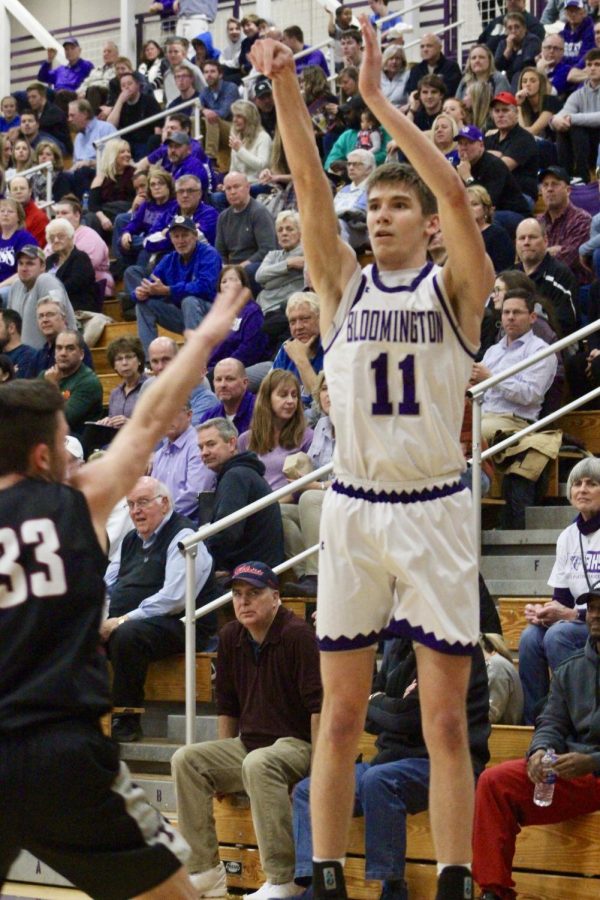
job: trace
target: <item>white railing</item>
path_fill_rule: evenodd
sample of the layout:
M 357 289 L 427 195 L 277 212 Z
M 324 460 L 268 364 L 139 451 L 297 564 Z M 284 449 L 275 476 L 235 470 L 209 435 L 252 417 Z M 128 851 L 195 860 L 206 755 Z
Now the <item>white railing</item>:
M 600 388 L 593 390 L 584 396 L 570 402 L 560 409 L 539 420 L 534 422 L 505 440 L 482 452 L 481 443 L 482 415 L 482 403 L 485 392 L 506 379 L 515 375 L 542 360 L 560 351 L 600 329 L 600 319 L 549 345 L 530 357 L 470 388 L 466 394 L 473 399 L 472 414 L 472 489 L 474 513 L 474 528 L 476 545 L 480 555 L 481 511 L 481 461 L 494 455 L 528 434 L 541 429 L 566 413 L 582 405 L 600 393 Z
M 96 151 L 96 163 L 97 171 L 99 171 L 101 154 L 104 145 L 110 141 L 121 137 L 126 134 L 130 133 L 148 125 L 166 118 L 191 106 L 194 106 L 193 115 L 195 138 L 200 140 L 200 109 L 202 105 L 200 99 L 197 97 L 191 100 L 185 101 L 171 108 L 162 110 L 158 113 L 109 134 L 103 136 L 94 141 L 93 145 Z
M 457 39 L 456 59 L 460 62 L 462 51 L 461 27 L 464 25 L 464 20 L 462 19 L 452 23 L 442 28 L 430 32 L 438 37 L 454 29 L 457 29 Z M 420 43 L 420 39 L 416 39 L 404 45 L 404 49 L 407 50 Z
M 328 48 L 327 58 L 330 74 L 327 80 L 332 83 L 336 81 L 337 77 L 335 69 L 335 59 L 334 38 L 327 38 L 319 43 L 311 46 L 293 55 L 293 59 L 296 60 L 303 58 L 315 51 L 325 47 Z M 262 77 L 258 71 L 253 70 L 246 76 L 242 78 L 243 99 L 248 100 L 250 93 L 250 84 Z M 426 1 L 431 3 L 431 0 Z
M 331 472 L 334 465 L 330 463 L 321 467 L 214 523 L 205 525 L 178 544 L 179 548 L 186 558 L 186 595 L 185 616 L 182 620 L 185 624 L 185 655 L 186 715 L 185 738 L 187 745 L 195 740 L 196 691 L 196 672 L 195 667 L 196 639 L 195 626 L 196 620 L 225 605 L 231 598 L 231 591 L 196 610 L 195 606 L 196 596 L 194 559 L 197 553 L 197 545 L 211 536 L 286 497 L 295 491 Z M 278 574 L 290 568 L 296 563 L 316 552 L 319 546 L 315 545 L 281 564 L 273 570 Z
M 52 192 L 53 188 L 52 177 L 54 170 L 52 161 L 47 161 L 20 172 L 16 172 L 9 178 L 7 178 L 7 187 L 14 177 L 27 177 L 40 171 L 47 170 L 46 181 L 46 201 L 38 204 L 40 207 L 45 207 L 51 205 L 53 201 Z

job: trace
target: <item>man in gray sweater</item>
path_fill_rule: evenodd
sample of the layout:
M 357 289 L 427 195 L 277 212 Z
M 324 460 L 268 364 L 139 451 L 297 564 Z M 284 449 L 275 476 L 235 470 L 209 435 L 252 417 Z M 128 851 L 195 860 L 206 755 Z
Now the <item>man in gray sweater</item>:
M 255 295 L 261 290 L 254 280 L 254 276 L 264 258 L 268 252 L 277 248 L 276 234 L 273 219 L 267 209 L 250 196 L 250 182 L 243 173 L 231 172 L 224 178 L 224 189 L 229 207 L 219 215 L 217 226 L 216 248 L 222 259 L 224 265 L 235 264 L 243 266 L 250 277 Z
M 561 110 L 551 120 L 551 128 L 557 133 L 557 148 L 559 165 L 566 169 L 569 174 L 577 176 L 587 183 L 590 179 L 590 168 L 595 168 L 598 146 L 600 139 L 600 48 L 592 48 L 585 56 L 585 66 L 590 75 L 579 89 L 570 94 Z
M 63 284 L 54 275 L 45 272 L 46 263 L 43 250 L 36 245 L 25 245 L 17 255 L 17 271 L 18 279 L 12 284 L 6 308 L 17 311 L 23 320 L 21 340 L 37 350 L 44 346 L 46 338 L 39 328 L 37 314 L 38 299 L 49 297 L 59 302 L 66 312 L 66 324 L 69 329 L 77 328 L 74 312 Z

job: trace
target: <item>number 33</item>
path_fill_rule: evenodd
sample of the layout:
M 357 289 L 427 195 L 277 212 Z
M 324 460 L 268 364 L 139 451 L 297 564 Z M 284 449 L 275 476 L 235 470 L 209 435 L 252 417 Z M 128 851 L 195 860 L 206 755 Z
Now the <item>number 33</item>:
M 36 519 L 23 522 L 20 531 L 21 544 L 34 545 L 34 559 L 46 570 L 28 574 L 17 561 L 21 553 L 19 537 L 13 528 L 5 527 L 0 529 L 0 609 L 5 609 L 21 604 L 27 600 L 29 593 L 36 598 L 59 596 L 66 592 L 67 587 L 63 561 L 58 552 L 60 546 L 54 523 L 49 519 Z M 27 583 L 29 577 L 29 588 Z

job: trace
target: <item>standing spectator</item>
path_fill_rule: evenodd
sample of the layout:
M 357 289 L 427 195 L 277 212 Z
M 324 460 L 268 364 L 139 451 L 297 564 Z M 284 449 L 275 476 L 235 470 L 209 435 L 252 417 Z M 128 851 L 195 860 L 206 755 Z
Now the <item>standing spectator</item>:
M 47 89 L 45 85 L 39 82 L 33 82 L 26 89 L 28 107 L 33 110 L 39 123 L 40 131 L 50 135 L 58 144 L 63 154 L 72 153 L 73 146 L 65 112 L 57 105 L 48 101 L 47 96 Z
M 20 176 L 14 176 L 10 183 L 10 197 L 22 205 L 25 215 L 25 227 L 28 232 L 33 235 L 37 243 L 43 248 L 46 244 L 45 229 L 48 223 L 48 217 L 45 212 L 36 204 L 32 198 L 32 189 L 26 177 Z
M 17 258 L 19 250 L 26 245 L 36 245 L 36 239 L 30 232 L 25 229 L 25 216 L 22 205 L 12 198 L 2 198 L 0 202 L 0 301 L 6 301 L 12 284 L 17 280 Z
M 142 121 L 160 112 L 160 107 L 152 92 L 142 92 L 142 76 L 136 72 L 123 74 L 119 80 L 121 90 L 116 102 L 108 118 L 108 122 L 113 125 L 119 130 Z M 131 148 L 134 160 L 138 160 L 144 157 L 148 151 L 148 141 L 154 133 L 155 127 L 152 123 L 128 133 L 127 138 Z
M 421 62 L 415 65 L 410 71 L 406 92 L 409 94 L 416 89 L 421 78 L 428 74 L 434 74 L 442 78 L 446 86 L 447 96 L 454 96 L 461 78 L 461 71 L 456 61 L 447 59 L 443 53 L 443 46 L 439 37 L 433 33 L 423 34 L 420 40 L 420 48 Z
M 97 311 L 99 306 L 97 296 L 95 274 L 92 263 L 87 255 L 76 247 L 74 241 L 75 228 L 68 220 L 56 218 L 46 227 L 46 234 L 51 250 L 46 262 L 47 271 L 57 277 L 64 286 L 70 299 L 74 310 Z
M 247 268 L 252 283 L 255 273 L 268 252 L 276 247 L 276 238 L 273 220 L 269 212 L 256 200 L 250 196 L 250 184 L 246 175 L 239 172 L 231 172 L 224 178 L 224 188 L 229 207 L 219 215 L 217 226 L 216 248 L 224 263 L 238 264 Z
M 105 296 L 114 296 L 114 282 L 109 269 L 109 255 L 106 243 L 95 230 L 81 222 L 82 211 L 80 202 L 76 196 L 67 194 L 52 206 L 56 217 L 68 220 L 74 228 L 74 242 L 76 247 L 88 256 L 94 269 L 96 282 L 105 281 Z
M 135 195 L 135 189 L 133 183 L 134 169 L 131 164 L 132 158 L 128 142 L 120 139 L 115 139 L 109 142 L 102 155 L 100 170 L 92 181 L 89 202 L 89 212 L 84 220 L 109 244 L 114 221 L 117 215 L 128 210 Z
M 568 173 L 560 167 L 552 166 L 540 171 L 539 177 L 545 209 L 537 218 L 544 223 L 549 254 L 572 270 L 580 284 L 589 282 L 591 274 L 580 265 L 579 246 L 590 237 L 591 215 L 583 209 L 574 206 L 570 200 L 570 179 Z
M 268 166 L 271 154 L 272 140 L 262 127 L 259 114 L 255 105 L 248 101 L 238 100 L 231 105 L 232 121 L 232 126 L 229 137 L 229 145 L 231 149 L 230 172 L 240 172 L 246 176 L 251 185 L 258 182 L 260 173 Z
M 208 26 L 214 22 L 217 12 L 218 0 L 175 0 L 172 5 L 173 11 L 177 16 L 176 30 L 178 34 L 190 40 L 199 33 L 207 30 Z
M 289 47 L 294 55 L 310 49 L 304 42 L 304 35 L 302 30 L 299 26 L 293 25 L 283 29 L 282 43 Z M 299 75 L 306 66 L 317 65 L 322 68 L 326 76 L 330 74 L 328 65 L 325 57 L 320 50 L 314 50 L 295 61 L 296 73 Z
M 214 60 L 208 60 L 204 63 L 203 71 L 207 86 L 201 91 L 200 96 L 202 104 L 202 118 L 205 135 L 205 145 L 207 154 L 211 159 L 216 159 L 220 150 L 226 150 L 228 155 L 230 151 L 228 142 L 231 125 L 231 106 L 240 98 L 236 86 L 223 78 L 223 69 L 220 63 Z
M 252 67 L 252 64 L 249 59 L 248 54 L 253 44 L 259 38 L 259 33 L 258 24 L 260 20 L 256 14 L 247 14 L 240 22 L 244 36 L 241 44 L 239 61 L 241 71 L 243 76 L 248 75 Z
M 31 378 L 30 367 L 36 352 L 34 348 L 23 343 L 21 339 L 22 325 L 22 318 L 14 309 L 0 309 L 0 352 L 9 358 L 14 370 L 14 377 L 21 378 Z
M 239 61 L 242 41 L 242 31 L 240 21 L 233 17 L 229 17 L 226 23 L 226 30 L 227 40 L 225 45 L 221 52 L 218 60 L 223 69 L 223 73 L 225 80 L 241 85 L 241 73 Z
M 586 184 L 590 178 L 590 170 L 595 167 L 600 135 L 600 49 L 589 50 L 585 57 L 587 80 L 568 97 L 563 107 L 552 119 L 551 127 L 557 134 L 557 148 L 559 164 L 569 173 L 581 178 Z
M 52 68 L 57 52 L 54 48 L 47 48 L 47 61 L 41 64 L 38 74 L 38 80 L 53 87 L 56 93 L 56 99 L 60 99 L 60 92 L 76 92 L 84 80 L 94 68 L 93 63 L 81 58 L 81 50 L 78 40 L 73 37 L 69 37 L 64 40 L 62 45 L 67 59 L 67 64 Z M 63 99 L 72 98 L 67 93 Z
M 248 389 L 248 380 L 244 365 L 237 359 L 223 359 L 215 365 L 213 376 L 214 390 L 219 403 L 208 408 L 200 417 L 200 424 L 208 419 L 225 418 L 233 423 L 239 434 L 249 430 L 256 396 Z
M 82 336 L 78 331 L 64 330 L 57 335 L 55 343 L 55 365 L 46 370 L 41 377 L 57 386 L 66 399 L 64 412 L 71 434 L 81 439 L 86 421 L 99 419 L 102 412 L 102 386 L 95 372 L 84 364 L 84 344 Z
M 216 477 L 201 460 L 198 451 L 196 430 L 191 423 L 191 407 L 188 403 L 174 415 L 173 419 L 153 458 L 151 476 L 166 485 L 170 492 L 174 508 L 178 513 L 196 521 L 198 516 L 198 496 L 199 492 L 215 490 Z
M 267 358 L 268 339 L 263 331 L 264 317 L 260 306 L 253 300 L 250 288 L 250 283 L 246 270 L 242 266 L 228 265 L 221 270 L 217 287 L 217 294 L 226 285 L 233 284 L 246 289 L 248 299 L 239 316 L 235 319 L 231 330 L 225 339 L 215 347 L 208 361 L 208 369 L 212 370 L 221 359 L 232 358 L 239 360 L 245 367 L 261 362 Z
M 96 114 L 100 108 L 107 101 L 110 81 L 115 77 L 116 73 L 115 67 L 116 61 L 119 56 L 119 48 L 114 42 L 109 40 L 104 43 L 102 50 L 102 64 L 93 68 L 89 74 L 79 87 L 78 92 L 79 97 L 88 100 Z
M 80 198 L 83 196 L 84 191 L 88 190 L 94 177 L 96 168 L 96 151 L 93 143 L 100 138 L 115 133 L 116 129 L 112 124 L 102 121 L 94 116 L 94 112 L 87 100 L 76 100 L 69 103 L 68 110 L 68 122 L 77 133 L 74 142 L 72 173 L 73 171 L 75 179 L 75 191 Z
M 149 279 L 144 278 L 131 297 L 136 303 L 136 314 L 140 338 L 147 353 L 149 344 L 157 335 L 157 323 L 179 334 L 197 326 L 207 312 L 215 296 L 218 277 L 221 267 L 221 261 L 218 254 L 210 245 L 199 242 L 195 223 L 192 219 L 177 215 L 168 229 L 175 251 L 166 255 L 158 264 Z
M 46 260 L 42 249 L 33 245 L 26 245 L 17 252 L 17 279 L 11 286 L 6 308 L 17 310 L 23 319 L 22 337 L 23 341 L 37 350 L 44 346 L 46 334 L 39 324 L 38 301 L 46 297 L 61 307 L 61 312 L 64 317 L 64 327 L 75 328 L 76 322 L 73 310 L 63 285 L 55 276 L 45 272 Z

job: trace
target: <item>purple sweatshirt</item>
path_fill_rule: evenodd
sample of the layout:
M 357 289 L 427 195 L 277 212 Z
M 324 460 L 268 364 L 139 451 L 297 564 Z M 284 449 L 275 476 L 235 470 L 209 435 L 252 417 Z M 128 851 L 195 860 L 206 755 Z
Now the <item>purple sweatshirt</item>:
M 51 62 L 45 61 L 41 66 L 38 73 L 38 80 L 53 86 L 55 90 L 69 90 L 76 91 L 94 67 L 91 61 L 80 58 L 77 62 L 72 65 L 63 65 L 51 70 Z
M 169 200 L 165 203 L 159 204 L 151 200 L 144 201 L 136 210 L 131 220 L 125 228 L 123 233 L 129 233 L 133 235 L 146 235 L 156 230 L 157 223 L 167 214 L 170 218 L 175 215 L 175 212 L 178 208 L 177 200 Z

